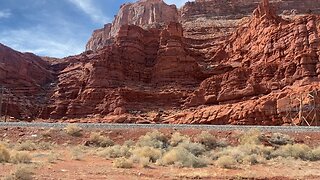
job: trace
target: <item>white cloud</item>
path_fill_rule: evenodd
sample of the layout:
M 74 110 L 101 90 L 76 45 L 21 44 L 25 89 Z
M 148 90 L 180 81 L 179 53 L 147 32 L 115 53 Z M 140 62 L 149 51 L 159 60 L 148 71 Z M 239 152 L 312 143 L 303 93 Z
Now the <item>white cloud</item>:
M 168 4 L 175 4 L 178 8 L 182 7 L 185 3 L 189 1 L 190 2 L 195 0 L 163 0 Z
M 29 29 L 25 29 L 11 30 L 3 32 L 0 32 L 0 42 L 16 50 L 23 52 L 30 52 L 34 53 L 38 55 L 56 57 L 64 57 L 67 55 L 79 54 L 79 53 L 83 52 L 83 47 L 78 45 L 83 43 L 76 40 L 71 40 L 67 38 L 68 34 L 61 36 L 59 34 L 53 35 L 55 34 L 49 32 L 41 27 L 37 26 Z
M 0 19 L 3 18 L 8 18 L 12 15 L 10 10 L 6 9 L 7 10 L 0 10 Z
M 85 13 L 90 16 L 90 18 L 94 21 L 98 23 L 105 24 L 105 23 L 110 21 L 110 18 L 106 17 L 102 11 L 97 7 L 95 5 L 93 1 L 94 0 L 67 0 L 70 2 L 75 5 Z

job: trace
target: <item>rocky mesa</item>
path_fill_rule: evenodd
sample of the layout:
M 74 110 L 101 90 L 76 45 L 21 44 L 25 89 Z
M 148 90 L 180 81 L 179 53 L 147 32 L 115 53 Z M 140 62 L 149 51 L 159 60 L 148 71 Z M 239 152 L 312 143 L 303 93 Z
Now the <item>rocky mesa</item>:
M 306 124 L 316 125 L 318 116 L 320 65 L 320 42 L 319 38 L 320 24 L 319 8 L 320 4 L 317 0 L 297 1 L 259 1 L 255 0 L 237 1 L 198 0 L 188 3 L 179 9 L 172 5 L 167 5 L 161 0 L 143 0 L 123 5 L 112 24 L 108 24 L 102 29 L 96 30 L 87 45 L 87 51 L 79 55 L 65 58 L 54 63 L 45 61 L 37 57 L 32 58 L 36 68 L 32 73 L 43 74 L 42 79 L 33 78 L 32 74 L 25 74 L 34 84 L 24 84 L 25 87 L 36 86 L 45 87 L 38 97 L 42 100 L 39 107 L 30 117 L 48 119 L 77 119 L 83 122 L 151 123 L 221 124 L 262 125 Z M 23 109 L 8 114 L 21 119 L 25 113 Z M 10 87 L 20 87 L 17 82 L 5 83 Z M 9 50 L 3 61 L 15 58 L 10 56 Z M 33 97 L 37 93 L 30 91 L 27 98 Z M 8 107 L 12 106 L 8 100 Z M 14 96 L 20 96 L 14 92 Z M 19 57 L 25 61 L 29 60 Z

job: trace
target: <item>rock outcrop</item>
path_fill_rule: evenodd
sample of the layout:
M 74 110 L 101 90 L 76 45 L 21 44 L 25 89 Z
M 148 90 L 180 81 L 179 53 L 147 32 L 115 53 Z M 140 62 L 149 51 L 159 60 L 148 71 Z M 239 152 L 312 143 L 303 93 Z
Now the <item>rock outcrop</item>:
M 121 6 L 118 14 L 115 18 L 112 24 L 106 24 L 103 29 L 96 30 L 89 41 L 86 46 L 86 50 L 94 50 L 101 49 L 103 46 L 111 44 L 113 40 L 119 32 L 121 26 L 126 25 L 135 25 L 141 27 L 145 29 L 154 28 L 160 28 L 166 25 L 171 22 L 178 22 L 178 11 L 175 5 L 168 5 L 161 0 L 140 0 L 135 3 L 128 3 Z
M 3 93 L 2 102 L 4 102 L 2 105 L 2 115 L 6 113 L 16 117 L 31 117 L 37 115 L 37 107 L 38 102 L 43 102 L 44 97 L 46 93 L 46 87 L 54 80 L 54 76 L 50 68 L 50 64 L 46 62 L 39 57 L 33 54 L 29 53 L 21 53 L 14 50 L 1 44 L 0 45 L 0 88 L 6 88 Z
M 69 58 L 72 61 L 77 63 L 72 63 L 60 73 L 58 86 L 52 98 L 56 100 L 56 104 L 52 104 L 52 112 L 46 115 L 47 117 L 58 118 L 67 117 L 71 118 L 84 116 L 92 114 L 105 115 L 111 114 L 118 115 L 127 112 L 165 108 L 169 109 L 176 106 L 180 107 L 187 95 L 187 89 L 183 86 L 189 86 L 194 87 L 201 82 L 201 78 L 200 69 L 194 58 L 186 51 L 182 28 L 179 23 L 169 23 L 163 30 L 155 29 L 146 30 L 134 25 L 121 26 L 113 44 L 93 54 L 85 54 Z M 183 88 L 175 88 L 178 83 Z M 171 86 L 174 88 L 167 88 Z
M 175 7 L 166 5 L 160 0 L 149 0 L 136 3 L 123 5 L 120 12 L 113 23 L 95 32 L 88 44 L 88 51 L 76 56 L 65 58 L 60 63 L 56 61 L 39 65 L 45 75 L 39 79 L 33 77 L 35 84 L 43 86 L 50 81 L 51 86 L 45 91 L 47 100 L 38 112 L 37 116 L 46 119 L 67 119 L 81 118 L 77 121 L 90 122 L 145 123 L 225 124 L 276 125 L 309 123 L 320 111 L 310 110 L 311 105 L 320 103 L 320 41 L 319 37 L 320 27 L 320 17 L 317 13 L 318 3 L 311 6 L 316 0 L 304 1 L 284 1 L 253 0 L 240 3 L 233 1 L 201 0 L 187 3 L 180 11 L 180 17 Z M 168 17 L 163 14 L 155 15 L 161 7 L 163 12 L 172 12 L 172 17 Z M 292 14 L 284 16 L 278 14 L 289 9 L 296 9 Z M 231 25 L 213 26 L 209 25 L 225 21 Z M 302 120 L 302 116 L 306 117 L 306 121 Z M 298 16 L 293 14 L 301 12 Z

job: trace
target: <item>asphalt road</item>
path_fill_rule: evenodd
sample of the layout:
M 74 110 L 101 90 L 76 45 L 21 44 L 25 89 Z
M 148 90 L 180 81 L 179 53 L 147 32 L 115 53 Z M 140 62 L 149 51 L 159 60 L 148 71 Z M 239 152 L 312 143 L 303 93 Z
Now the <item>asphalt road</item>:
M 262 131 L 273 132 L 320 132 L 320 127 L 293 126 L 244 126 L 222 125 L 186 125 L 164 124 L 118 124 L 96 123 L 77 123 L 77 125 L 83 128 L 88 129 L 146 129 L 195 129 L 208 130 L 227 131 L 231 131 L 235 130 L 246 131 L 252 129 L 258 129 Z M 39 123 L 17 122 L 0 122 L 0 128 L 7 127 L 18 127 L 41 128 L 63 128 L 70 124 L 66 123 Z

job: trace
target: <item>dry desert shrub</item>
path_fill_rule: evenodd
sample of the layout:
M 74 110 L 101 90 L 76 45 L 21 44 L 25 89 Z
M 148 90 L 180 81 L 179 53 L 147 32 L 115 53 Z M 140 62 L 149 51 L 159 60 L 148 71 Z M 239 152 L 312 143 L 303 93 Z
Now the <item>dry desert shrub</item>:
M 99 133 L 94 132 L 90 134 L 90 137 L 88 141 L 87 142 L 88 145 L 98 147 L 106 147 L 113 146 L 114 144 L 114 142 L 108 137 L 103 136 Z
M 320 146 L 312 150 L 311 155 L 309 158 L 309 160 L 314 161 L 319 161 L 320 159 Z
M 19 163 L 23 163 L 28 164 L 26 163 L 31 163 L 32 159 L 32 158 L 29 152 L 24 151 L 20 151 L 15 153 L 14 154 L 11 158 L 11 160 L 12 162 L 17 164 Z
M 269 144 L 270 143 L 275 146 L 280 146 L 289 144 L 293 144 L 294 141 L 293 140 L 290 136 L 285 134 L 279 133 L 273 133 L 270 138 L 269 140 Z
M 47 161 L 49 161 L 47 162 L 54 164 L 52 163 L 56 163 L 56 161 L 61 160 L 60 158 L 61 156 L 62 155 L 55 152 L 50 152 L 48 155 Z
M 132 168 L 133 166 L 133 161 L 130 159 L 126 159 L 128 158 L 120 157 L 122 158 L 118 158 L 114 159 L 113 164 L 114 167 L 119 168 Z
M 213 149 L 217 147 L 222 147 L 226 146 L 226 143 L 221 142 L 217 141 L 215 137 L 213 135 L 206 131 L 203 131 L 195 137 L 195 142 L 202 144 L 206 147 L 207 150 L 209 150 Z
M 82 146 L 75 146 L 77 147 L 73 147 L 71 150 L 71 159 L 74 160 L 80 161 L 84 158 L 85 154 L 85 153 Z
M 173 147 L 175 147 L 179 145 L 180 143 L 185 142 L 189 142 L 190 140 L 190 138 L 181 134 L 182 133 L 176 132 L 173 134 L 172 135 L 169 141 L 169 145 Z
M 266 159 L 270 159 L 271 157 L 271 153 L 273 152 L 273 148 L 271 147 L 267 147 L 262 145 L 248 144 L 243 144 L 245 145 L 241 145 L 234 147 L 229 146 L 229 147 L 221 149 L 220 151 L 214 152 L 213 152 L 211 157 L 214 161 L 215 160 L 219 159 L 220 157 L 227 156 L 232 157 L 237 163 L 242 164 L 254 164 L 265 161 Z
M 124 146 L 129 147 L 129 148 L 134 146 L 135 144 L 136 143 L 132 140 L 128 140 L 124 142 L 123 145 Z
M 124 157 L 129 158 L 131 155 L 130 148 L 128 146 L 122 145 L 124 146 L 116 145 L 114 146 L 109 147 L 102 149 L 103 150 L 97 152 L 97 155 L 101 157 L 110 158 L 117 158 Z
M 138 162 L 141 166 L 142 167 L 144 168 L 149 167 L 150 163 L 150 159 L 147 157 L 140 157 L 138 161 Z
M 148 158 L 151 162 L 155 162 L 159 159 L 160 159 L 162 155 L 162 151 L 159 149 L 158 149 L 151 147 L 146 146 L 144 147 L 137 147 L 131 151 L 132 153 L 135 157 L 140 159 L 141 158 Z
M 31 180 L 33 179 L 34 171 L 33 173 L 33 168 L 26 166 L 18 166 L 11 174 L 10 176 L 3 178 L 6 180 Z
M 42 141 L 37 144 L 37 149 L 44 150 L 45 151 L 53 149 L 53 148 L 57 145 L 51 142 L 46 142 Z
M 145 135 L 140 137 L 136 144 L 136 146 L 141 147 L 146 147 L 144 146 L 152 147 L 160 149 L 166 148 L 168 145 L 168 140 L 166 136 L 162 133 L 158 131 L 152 131 L 154 132 L 149 132 Z
M 204 145 L 198 143 L 188 142 L 190 141 L 186 141 L 181 143 L 176 147 L 180 147 L 185 149 L 191 153 L 196 156 L 202 155 L 206 150 Z
M 194 155 L 186 149 L 182 147 L 174 147 L 163 155 L 163 156 L 157 163 L 160 165 L 174 165 L 180 167 L 195 167 L 193 168 L 203 167 L 207 165 L 207 162 L 203 159 Z
M 237 163 L 237 162 L 232 156 L 226 155 L 222 155 L 224 156 L 219 157 L 215 163 L 216 163 L 216 165 L 222 168 L 224 168 L 231 169 L 236 167 Z
M 33 142 L 29 140 L 28 140 L 26 141 L 25 141 L 21 143 L 16 145 L 15 149 L 19 151 L 32 151 L 37 150 L 37 145 Z
M 297 158 L 295 159 L 309 160 L 312 155 L 312 149 L 308 146 L 304 144 L 288 144 L 284 146 L 282 146 L 273 152 L 272 155 L 274 157 L 286 157 L 284 158 L 290 157 Z
M 0 144 L 0 163 L 9 162 L 10 160 L 10 153 L 8 149 L 4 145 Z
M 66 133 L 70 135 L 75 137 L 79 137 L 82 136 L 82 130 L 83 132 L 82 128 L 75 124 L 71 124 L 67 125 L 64 129 Z
M 260 130 L 256 129 L 253 129 L 243 134 L 239 137 L 239 141 L 241 145 L 248 144 L 261 144 L 261 142 L 262 134 Z

